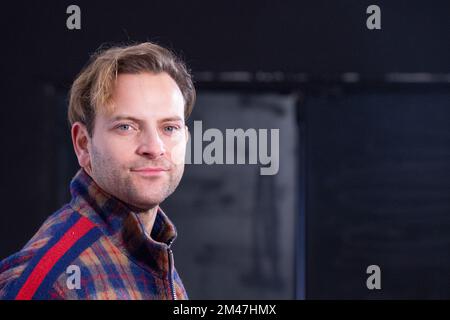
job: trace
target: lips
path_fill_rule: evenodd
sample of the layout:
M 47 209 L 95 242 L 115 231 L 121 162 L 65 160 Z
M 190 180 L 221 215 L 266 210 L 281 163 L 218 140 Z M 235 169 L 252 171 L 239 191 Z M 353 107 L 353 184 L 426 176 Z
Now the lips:
M 148 168 L 132 169 L 132 171 L 139 172 L 153 172 L 168 171 L 168 169 L 161 167 L 146 167 Z
M 168 169 L 164 167 L 143 167 L 145 168 L 132 169 L 131 172 L 144 177 L 152 177 L 164 175 L 164 172 L 168 171 Z

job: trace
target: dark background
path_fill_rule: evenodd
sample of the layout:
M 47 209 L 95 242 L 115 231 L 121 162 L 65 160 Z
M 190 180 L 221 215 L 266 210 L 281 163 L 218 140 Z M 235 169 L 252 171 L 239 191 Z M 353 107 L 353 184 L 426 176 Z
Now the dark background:
M 224 196 L 215 202 L 217 217 L 204 216 L 204 229 L 228 213 L 241 211 L 250 226 L 261 218 L 253 212 L 278 212 L 273 216 L 262 214 L 269 222 L 280 217 L 293 224 L 276 224 L 278 232 L 262 231 L 266 238 L 290 242 L 293 250 L 251 246 L 255 242 L 230 231 L 242 224 L 238 219 L 224 222 L 220 243 L 235 245 L 225 248 L 200 241 L 180 214 L 172 215 L 180 232 L 179 250 L 175 247 L 177 266 L 192 298 L 450 298 L 450 186 L 449 182 L 450 130 L 450 5 L 448 1 L 323 1 L 52 1 L 6 2 L 1 8 L 1 135 L 2 157 L 1 174 L 0 259 L 19 250 L 36 231 L 46 217 L 68 200 L 68 183 L 77 169 L 66 120 L 66 94 L 74 78 L 89 57 L 100 45 L 136 41 L 155 41 L 181 54 L 193 71 L 199 95 L 199 110 L 204 110 L 213 102 L 216 108 L 227 108 L 226 97 L 232 95 L 230 112 L 221 120 L 197 110 L 192 119 L 203 119 L 235 128 L 234 121 L 243 109 L 254 114 L 255 121 L 242 122 L 240 126 L 270 127 L 261 110 L 274 113 L 273 127 L 286 123 L 282 158 L 291 159 L 269 183 L 258 178 L 239 195 L 227 196 L 227 187 L 243 185 L 236 170 L 249 172 L 255 168 L 225 168 L 228 172 L 214 176 L 214 168 L 187 168 L 189 185 L 180 187 L 180 199 L 197 196 L 205 190 Z M 222 269 L 218 267 L 232 255 L 253 257 L 247 265 L 259 265 L 260 257 L 251 252 L 265 250 L 271 253 L 266 260 L 274 266 L 266 270 L 248 269 L 253 278 L 236 275 L 232 264 Z M 168 201 L 169 215 L 184 207 L 192 215 L 208 211 L 208 205 L 193 201 L 189 208 L 175 195 Z M 382 290 L 370 291 L 365 286 L 367 265 L 378 264 L 382 271 Z M 210 267 L 218 269 L 207 282 L 193 276 L 189 271 L 208 264 L 204 257 L 211 252 L 220 255 Z M 366 29 L 366 7 L 372 4 L 380 5 L 382 30 Z M 81 30 L 68 30 L 66 9 L 71 3 L 81 7 Z M 291 203 L 285 210 L 274 211 L 271 201 L 261 203 L 261 189 L 267 190 L 274 202 Z M 235 286 L 221 290 L 221 279 L 233 279 Z M 248 251 L 238 253 L 241 242 L 249 244 Z M 190 258 L 199 246 L 206 253 Z M 274 108 L 264 107 L 266 99 Z M 248 194 L 256 195 L 250 204 Z

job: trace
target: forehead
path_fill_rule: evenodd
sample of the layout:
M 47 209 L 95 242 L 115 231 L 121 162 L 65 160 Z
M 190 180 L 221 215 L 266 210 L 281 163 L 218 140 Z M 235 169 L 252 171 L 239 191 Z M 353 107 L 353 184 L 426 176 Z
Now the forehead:
M 166 73 L 142 73 L 138 74 L 120 74 L 117 79 L 112 97 L 112 107 L 109 112 L 104 114 L 107 118 L 113 118 L 119 114 L 124 114 L 143 119 L 151 119 L 172 116 L 179 116 L 184 118 L 184 100 L 181 91 L 175 81 Z

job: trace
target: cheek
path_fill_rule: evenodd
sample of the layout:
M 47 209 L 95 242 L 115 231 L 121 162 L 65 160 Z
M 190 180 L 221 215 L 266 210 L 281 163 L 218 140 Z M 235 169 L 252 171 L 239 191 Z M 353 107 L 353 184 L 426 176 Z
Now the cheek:
M 107 139 L 103 140 L 99 139 L 96 144 L 96 153 L 101 157 L 103 162 L 108 162 L 109 164 L 116 163 L 121 163 L 126 162 L 129 152 L 130 144 L 124 143 L 120 141 L 113 139 Z
M 185 161 L 186 144 L 184 141 L 180 141 L 175 144 L 171 146 L 170 153 L 170 158 L 171 162 L 175 165 L 183 165 Z

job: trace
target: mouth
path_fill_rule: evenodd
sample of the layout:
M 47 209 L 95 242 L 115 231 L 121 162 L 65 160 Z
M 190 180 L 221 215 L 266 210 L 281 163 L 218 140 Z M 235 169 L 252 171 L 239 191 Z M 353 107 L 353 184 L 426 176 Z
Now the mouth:
M 164 173 L 165 172 L 169 171 L 168 169 L 161 167 L 144 167 L 146 168 L 132 169 L 130 171 L 144 176 L 151 176 L 160 175 Z

